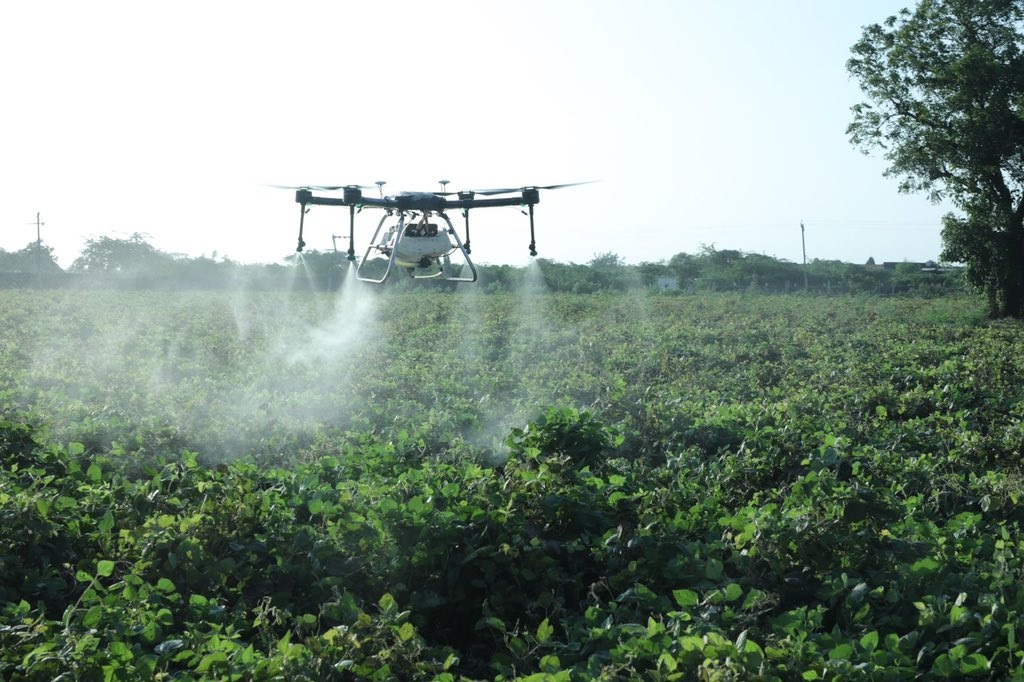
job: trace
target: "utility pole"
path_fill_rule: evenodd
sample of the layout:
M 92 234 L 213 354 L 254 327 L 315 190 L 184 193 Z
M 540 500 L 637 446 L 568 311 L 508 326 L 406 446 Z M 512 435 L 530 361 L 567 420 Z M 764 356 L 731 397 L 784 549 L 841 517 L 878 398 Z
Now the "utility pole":
M 804 284 L 805 294 L 808 290 L 808 281 L 807 258 L 806 252 L 805 231 L 804 223 L 801 219 L 800 225 L 803 256 Z
M 40 265 L 41 251 L 41 226 L 46 223 L 41 222 L 40 212 L 37 212 L 36 217 L 35 224 L 37 232 L 37 238 L 34 251 L 34 260 L 35 272 L 37 279 L 39 278 L 41 269 Z

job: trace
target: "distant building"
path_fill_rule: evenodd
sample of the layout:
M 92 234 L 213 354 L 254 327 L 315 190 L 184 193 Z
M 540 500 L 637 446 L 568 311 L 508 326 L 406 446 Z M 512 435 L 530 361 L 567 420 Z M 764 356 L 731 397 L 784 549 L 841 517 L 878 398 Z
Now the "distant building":
M 658 290 L 666 291 L 671 290 L 678 290 L 678 283 L 675 277 L 658 277 L 655 283 Z
M 929 265 L 929 263 L 919 262 L 908 262 L 910 261 L 892 262 L 887 261 L 882 264 L 885 270 L 896 270 L 898 266 L 905 265 L 914 266 L 919 269 L 923 269 Z
M 915 270 L 925 273 L 942 273 L 957 272 L 963 269 L 962 266 L 941 265 L 932 260 L 924 262 L 911 262 L 907 261 L 897 262 L 884 262 L 881 267 L 887 270 L 894 271 L 900 266 L 910 266 L 904 268 L 907 270 Z

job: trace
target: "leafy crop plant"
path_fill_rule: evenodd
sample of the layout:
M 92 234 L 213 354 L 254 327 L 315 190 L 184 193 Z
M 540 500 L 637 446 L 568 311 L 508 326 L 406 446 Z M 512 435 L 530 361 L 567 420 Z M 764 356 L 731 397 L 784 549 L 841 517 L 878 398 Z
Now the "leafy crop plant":
M 368 342 L 350 342 L 332 363 L 294 348 L 335 328 L 334 301 L 314 295 L 251 294 L 242 315 L 226 294 L 0 290 L 0 679 L 583 680 L 1021 678 L 1023 586 L 1024 335 L 1018 322 L 988 322 L 982 302 L 968 298 L 827 298 L 716 294 L 665 296 L 543 294 L 556 324 L 527 331 L 518 297 L 491 293 L 475 300 L 479 323 L 467 328 L 454 292 L 384 292 Z M 494 439 L 496 421 L 510 425 Z

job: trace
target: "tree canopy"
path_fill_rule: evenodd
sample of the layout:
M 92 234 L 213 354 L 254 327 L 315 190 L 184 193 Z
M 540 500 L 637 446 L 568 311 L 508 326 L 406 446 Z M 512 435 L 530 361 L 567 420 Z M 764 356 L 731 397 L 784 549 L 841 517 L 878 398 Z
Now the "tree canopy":
M 79 257 L 72 263 L 71 270 L 75 272 L 97 273 L 106 272 L 133 273 L 146 272 L 167 264 L 173 260 L 172 256 L 157 249 L 147 242 L 145 236 L 139 233 L 133 233 L 128 239 L 122 239 L 105 236 L 88 239 L 84 248 Z
M 45 274 L 61 272 L 61 268 L 57 263 L 53 253 L 53 248 L 34 241 L 17 251 L 9 252 L 0 249 L 0 271 L 27 273 L 41 273 Z
M 1024 52 L 1024 3 L 1019 0 L 920 0 L 917 7 L 865 28 L 847 64 L 849 73 L 858 81 L 867 100 L 853 107 L 853 120 L 847 131 L 852 143 L 866 152 L 882 150 L 889 166 L 885 174 L 899 178 L 901 192 L 926 192 L 933 201 L 949 199 L 959 212 L 943 217 L 943 259 L 966 264 L 968 280 L 987 293 L 991 315 L 1024 317 Z

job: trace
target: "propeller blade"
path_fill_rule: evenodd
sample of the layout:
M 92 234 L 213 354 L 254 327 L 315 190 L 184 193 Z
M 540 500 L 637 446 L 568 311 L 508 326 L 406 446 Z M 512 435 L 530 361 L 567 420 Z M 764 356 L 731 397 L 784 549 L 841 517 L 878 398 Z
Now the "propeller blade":
M 592 184 L 599 181 L 583 181 L 581 182 L 565 183 L 546 186 L 536 187 L 536 189 L 540 189 L 549 190 L 582 185 L 588 184 Z
M 499 188 L 475 190 L 470 190 L 475 193 L 485 196 L 489 196 L 503 194 L 519 193 L 527 189 L 550 190 L 587 184 L 590 184 L 598 181 L 585 181 L 581 182 L 565 183 L 544 186 L 526 186 L 515 188 Z
M 499 189 L 489 189 L 469 190 L 477 194 L 485 196 L 489 196 L 503 194 L 518 193 L 522 191 L 522 188 L 503 188 Z
M 324 191 L 335 191 L 342 190 L 348 187 L 363 189 L 370 189 L 374 187 L 374 185 L 363 185 L 353 184 L 340 185 L 313 185 L 309 186 L 309 189 Z
M 347 187 L 357 187 L 361 189 L 368 189 L 373 186 L 349 184 L 345 185 L 313 185 L 291 186 L 272 184 L 267 184 L 266 186 L 282 189 L 295 190 L 337 191 L 345 189 Z

